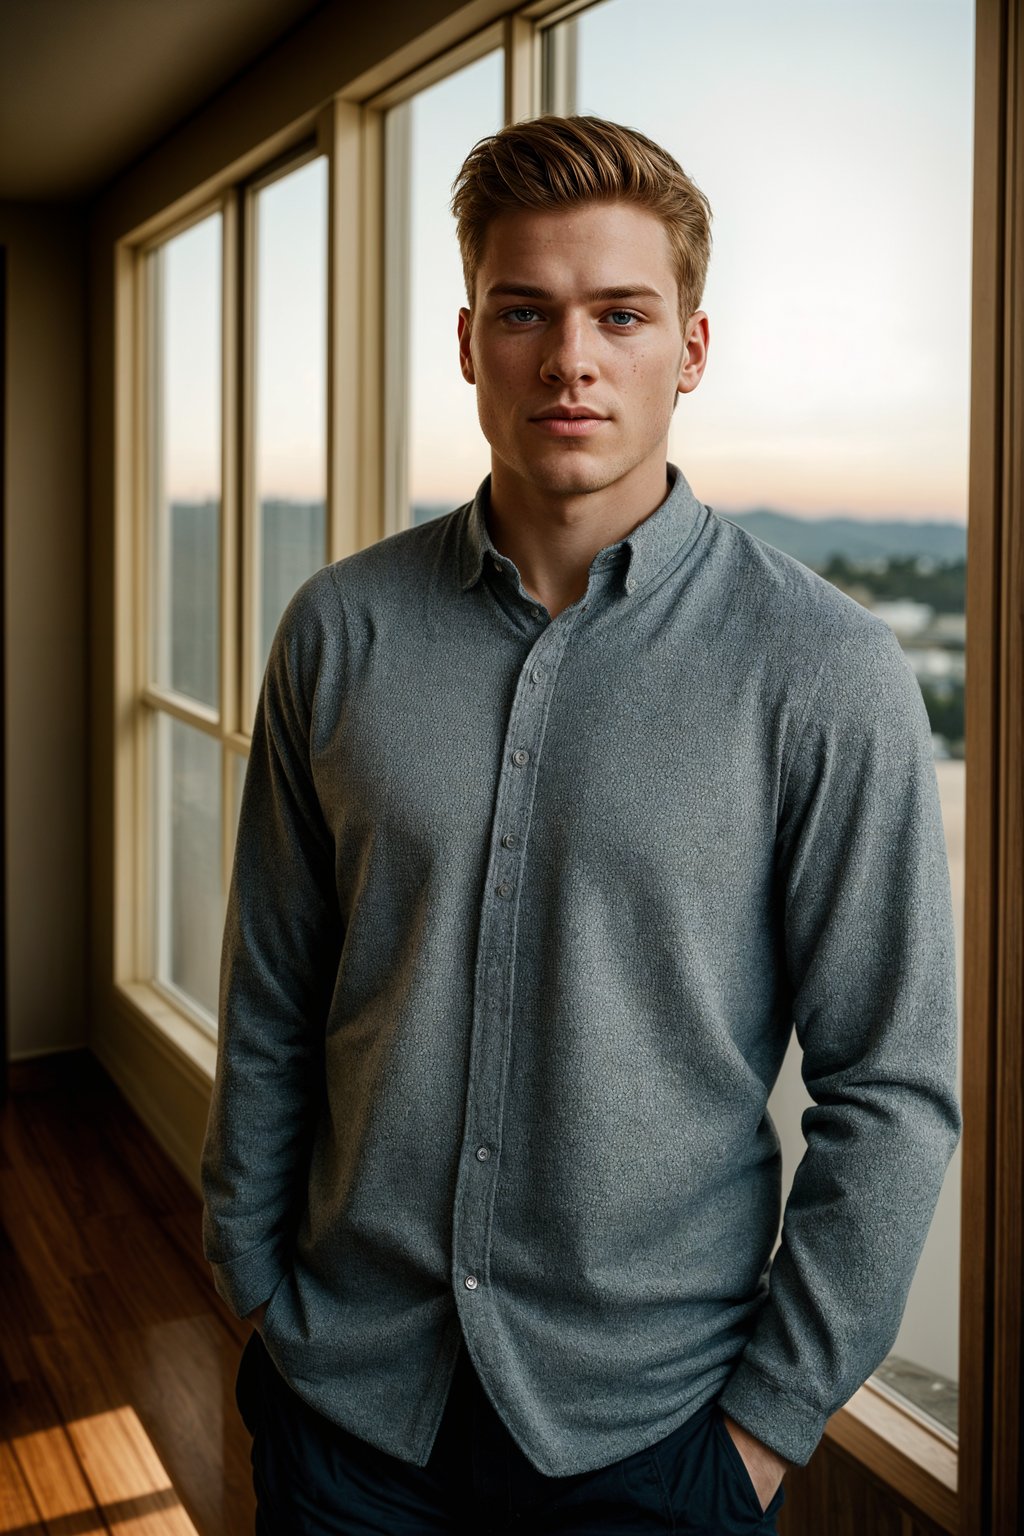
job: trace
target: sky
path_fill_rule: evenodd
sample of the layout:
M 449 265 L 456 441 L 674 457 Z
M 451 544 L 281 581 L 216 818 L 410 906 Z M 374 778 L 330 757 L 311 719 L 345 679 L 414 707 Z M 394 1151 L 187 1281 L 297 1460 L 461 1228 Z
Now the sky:
M 578 17 L 578 109 L 638 127 L 668 147 L 712 202 L 713 254 L 701 307 L 709 314 L 710 344 L 705 377 L 675 412 L 669 450 L 700 498 L 725 513 L 762 505 L 810 516 L 837 514 L 966 520 L 969 409 L 973 7 L 971 0 L 773 0 L 771 7 L 754 0 L 606 0 Z M 410 104 L 409 500 L 455 505 L 469 498 L 490 466 L 472 395 L 457 366 L 456 316 L 465 296 L 448 199 L 461 160 L 476 139 L 500 126 L 501 60 L 494 53 L 421 93 Z M 274 217 L 265 220 L 274 294 L 262 313 L 259 480 L 267 495 L 323 495 L 324 180 L 313 164 L 281 181 Z M 176 347 L 168 347 L 168 487 L 172 495 L 198 495 L 216 473 L 216 361 L 200 332 L 214 325 L 217 261 L 214 225 L 188 232 L 170 244 L 191 252 L 168 251 L 167 267 L 180 266 Z
M 325 496 L 326 328 L 326 159 L 319 157 L 263 187 L 255 194 L 255 361 L 254 384 L 255 496 L 321 500 Z M 217 499 L 220 476 L 220 334 L 221 236 L 219 215 L 211 215 L 168 243 L 162 253 L 165 286 L 164 321 L 165 472 L 169 496 L 181 499 Z

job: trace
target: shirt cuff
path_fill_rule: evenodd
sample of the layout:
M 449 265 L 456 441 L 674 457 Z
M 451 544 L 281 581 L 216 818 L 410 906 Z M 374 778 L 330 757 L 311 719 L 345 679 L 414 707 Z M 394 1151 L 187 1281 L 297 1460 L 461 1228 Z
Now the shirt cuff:
M 821 1439 L 827 1421 L 831 1414 L 795 1397 L 742 1360 L 736 1368 L 718 1397 L 719 1406 L 754 1437 L 795 1465 L 806 1465 Z
M 223 1262 L 208 1261 L 211 1266 L 215 1289 L 236 1317 L 243 1318 L 262 1302 L 266 1301 L 286 1271 L 280 1239 L 274 1238 L 240 1256 Z

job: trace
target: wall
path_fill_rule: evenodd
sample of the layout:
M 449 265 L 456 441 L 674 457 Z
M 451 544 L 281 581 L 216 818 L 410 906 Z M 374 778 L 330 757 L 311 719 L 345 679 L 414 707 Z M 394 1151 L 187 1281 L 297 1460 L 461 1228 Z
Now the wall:
M 87 809 L 85 718 L 86 670 L 86 531 L 84 215 L 79 208 L 0 202 L 0 241 L 8 252 L 7 448 L 6 513 L 6 639 L 8 1042 L 11 1059 L 82 1045 L 87 1039 L 85 972 L 87 921 L 85 872 Z

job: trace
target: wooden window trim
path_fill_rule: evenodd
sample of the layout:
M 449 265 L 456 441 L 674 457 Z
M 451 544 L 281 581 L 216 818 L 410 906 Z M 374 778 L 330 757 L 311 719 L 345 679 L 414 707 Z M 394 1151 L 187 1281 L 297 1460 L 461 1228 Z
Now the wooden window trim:
M 976 0 L 976 36 L 971 421 L 967 581 L 965 1022 L 960 1351 L 960 1460 L 961 1528 L 966 1536 L 1009 1536 L 1024 1524 L 1021 1490 L 1024 1274 L 1024 1226 L 1020 1196 L 1024 1183 L 1024 825 L 1024 424 L 1024 17 L 1016 0 Z
M 876 1388 L 870 1380 L 827 1423 L 824 1437 L 860 1464 L 907 1505 L 953 1536 L 959 1536 L 961 1525 L 958 1492 L 958 1451 L 948 1438 Z

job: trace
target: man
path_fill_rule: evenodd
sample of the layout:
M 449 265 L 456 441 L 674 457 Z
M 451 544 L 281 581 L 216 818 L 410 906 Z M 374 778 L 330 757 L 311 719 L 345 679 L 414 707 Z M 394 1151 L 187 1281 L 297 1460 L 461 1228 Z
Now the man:
M 294 596 L 275 637 L 255 722 L 225 932 L 218 1067 L 203 1163 L 205 1248 L 222 1298 L 256 1324 L 238 1373 L 263 1532 L 557 1532 L 772 1532 L 786 1466 L 807 1462 L 827 1421 L 891 1347 L 960 1121 L 955 1089 L 955 961 L 949 881 L 927 715 L 914 676 L 886 625 L 801 565 L 713 514 L 666 458 L 672 409 L 703 377 L 709 320 L 699 308 L 711 246 L 708 202 L 673 159 L 640 133 L 588 116 L 518 123 L 474 147 L 452 200 L 468 285 L 458 344 L 493 460 L 473 503 L 323 569 Z M 778 1250 L 779 1144 L 765 1105 L 795 1026 L 813 1100 Z

